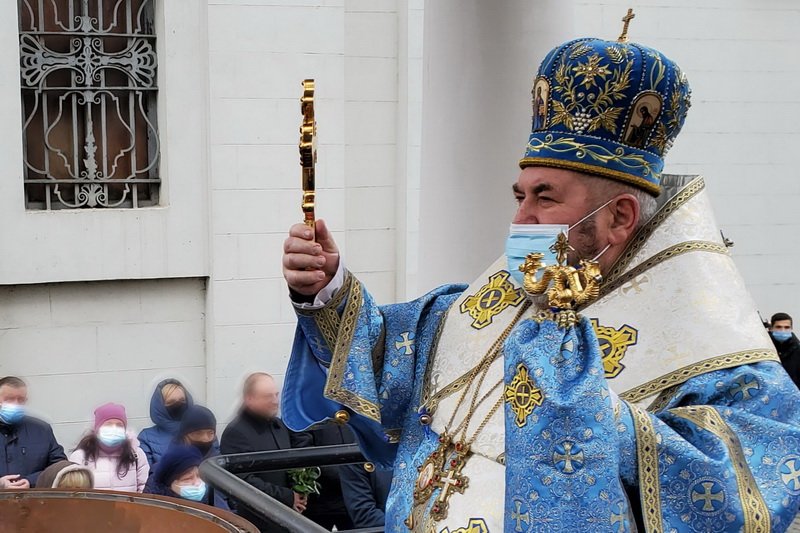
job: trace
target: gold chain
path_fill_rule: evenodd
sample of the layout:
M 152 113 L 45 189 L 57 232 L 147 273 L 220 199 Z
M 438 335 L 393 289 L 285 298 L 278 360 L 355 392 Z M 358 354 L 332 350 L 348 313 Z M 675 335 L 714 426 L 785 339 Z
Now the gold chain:
M 464 390 L 456 405 L 453 416 L 446 427 L 449 427 L 452 423 L 456 413 L 461 406 L 472 383 L 479 373 L 483 370 L 485 365 L 490 364 L 499 356 L 502 345 L 517 323 L 530 306 L 531 302 L 527 299 L 519 310 L 514 318 L 495 341 L 486 354 L 473 369 L 468 372 L 441 389 L 438 393 L 432 395 L 420 408 L 432 415 L 435 411 L 441 400 L 456 392 L 462 387 Z M 449 391 L 450 387 L 454 390 Z

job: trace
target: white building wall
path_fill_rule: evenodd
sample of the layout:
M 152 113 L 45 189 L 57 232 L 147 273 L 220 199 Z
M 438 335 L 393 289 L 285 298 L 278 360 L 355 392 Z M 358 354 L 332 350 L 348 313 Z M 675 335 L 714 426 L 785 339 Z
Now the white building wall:
M 395 300 L 397 229 L 395 205 L 398 138 L 398 10 L 406 10 L 406 2 L 390 0 L 291 1 L 209 1 L 209 72 L 211 105 L 210 140 L 212 203 L 211 229 L 213 241 L 209 295 L 209 390 L 212 406 L 223 418 L 235 409 L 243 376 L 254 370 L 268 371 L 281 380 L 290 352 L 296 322 L 281 271 L 281 249 L 289 227 L 301 220 L 298 153 L 299 100 L 303 78 L 315 77 L 319 139 L 317 174 L 317 216 L 328 221 L 349 268 L 368 284 L 379 302 Z

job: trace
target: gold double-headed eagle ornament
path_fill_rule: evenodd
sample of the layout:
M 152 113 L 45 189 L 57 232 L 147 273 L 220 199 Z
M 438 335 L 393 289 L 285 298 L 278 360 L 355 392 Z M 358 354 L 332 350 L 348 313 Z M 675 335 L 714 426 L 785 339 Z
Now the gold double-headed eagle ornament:
M 577 268 L 567 264 L 568 253 L 574 249 L 569 245 L 566 233 L 561 232 L 550 249 L 556 254 L 556 264 L 545 266 L 543 262 L 543 254 L 539 252 L 528 254 L 519 269 L 523 272 L 523 289 L 531 295 L 546 295 L 550 310 L 541 312 L 538 319 L 552 319 L 561 327 L 566 328 L 574 325 L 578 318 L 576 309 L 598 299 L 602 278 L 599 263 L 593 260 L 580 260 Z M 536 274 L 542 270 L 541 278 L 537 280 Z
M 314 229 L 315 221 L 315 165 L 317 158 L 317 135 L 314 108 L 314 101 L 315 83 L 314 79 L 307 79 L 303 81 L 303 93 L 300 100 L 301 104 L 302 123 L 300 127 L 299 154 L 302 173 L 302 201 L 301 208 L 304 215 L 304 223 Z

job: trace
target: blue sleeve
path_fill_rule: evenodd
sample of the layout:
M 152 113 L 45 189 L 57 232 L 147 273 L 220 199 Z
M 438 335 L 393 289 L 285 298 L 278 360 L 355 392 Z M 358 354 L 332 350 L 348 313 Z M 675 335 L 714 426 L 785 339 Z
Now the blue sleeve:
M 379 307 L 363 285 L 349 272 L 342 287 L 328 304 L 319 310 L 298 310 L 298 326 L 284 385 L 283 419 L 291 430 L 300 431 L 333 417 L 339 410 L 350 414 L 350 426 L 366 455 L 379 465 L 390 465 L 397 449 L 393 437 L 402 425 L 412 398 L 417 376 L 421 375 L 436 328 L 447 308 L 464 289 L 459 286 L 444 286 L 412 302 Z
M 774 362 L 762 362 L 708 373 L 692 378 L 678 387 L 663 406 L 651 412 L 623 402 L 619 415 L 621 477 L 627 485 L 639 488 L 643 516 L 646 527 L 667 531 L 785 531 L 794 518 L 800 504 L 800 393 L 780 365 Z

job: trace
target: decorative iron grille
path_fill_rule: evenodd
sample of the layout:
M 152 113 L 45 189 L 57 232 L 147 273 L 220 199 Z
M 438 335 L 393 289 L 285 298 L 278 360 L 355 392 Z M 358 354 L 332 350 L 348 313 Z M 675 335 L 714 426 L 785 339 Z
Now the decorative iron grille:
M 23 110 L 24 182 L 26 207 L 30 209 L 133 208 L 158 204 L 159 187 L 159 144 L 156 113 L 157 84 L 156 75 L 157 62 L 154 26 L 154 0 L 18 0 L 22 106 Z

